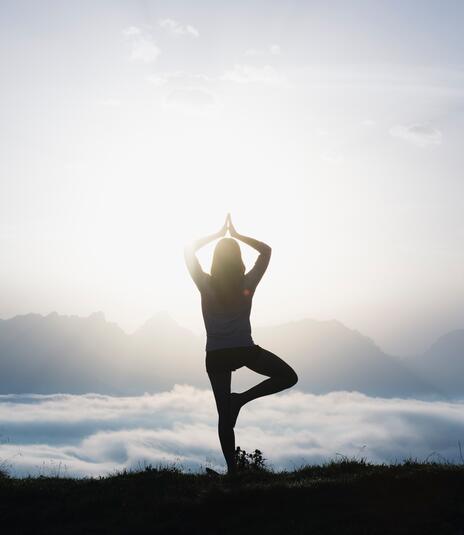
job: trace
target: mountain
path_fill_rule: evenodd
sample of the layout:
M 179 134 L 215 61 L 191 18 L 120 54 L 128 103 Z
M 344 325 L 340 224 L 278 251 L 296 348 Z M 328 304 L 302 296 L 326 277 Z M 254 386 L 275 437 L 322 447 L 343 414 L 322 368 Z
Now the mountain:
M 299 387 L 307 391 L 320 394 L 336 390 L 355 390 L 371 396 L 381 396 L 385 397 L 402 396 L 426 397 L 447 394 L 438 389 L 426 377 L 418 376 L 416 372 L 405 365 L 401 359 L 386 354 L 369 338 L 335 320 L 323 321 L 306 319 L 272 327 L 262 327 L 254 330 L 254 338 L 263 341 L 257 343 L 277 354 L 292 365 L 299 375 Z
M 420 374 L 424 377 L 429 377 L 439 389 L 446 391 L 449 396 L 453 398 L 458 397 L 464 398 L 464 329 L 452 331 L 442 336 L 425 352 L 421 355 L 410 357 L 406 360 L 408 366 L 418 374 Z
M 202 383 L 199 370 L 195 378 L 194 369 L 200 359 L 201 345 L 199 338 L 177 324 L 165 313 L 157 314 L 133 335 L 128 335 L 115 324 L 107 321 L 101 311 L 86 318 L 74 316 L 63 316 L 53 313 L 46 316 L 31 314 L 0 321 L 0 393 L 47 393 L 60 392 L 75 393 L 96 392 L 106 394 L 138 394 L 148 391 L 170 389 L 174 383 L 193 382 Z M 207 384 L 205 379 L 202 386 Z
M 163 310 L 155 315 L 132 334 L 127 334 L 114 323 L 106 321 L 104 314 L 100 312 L 84 317 L 59 315 L 55 312 L 48 315 L 30 314 L 0 321 L 0 393 L 81 393 L 92 392 L 117 395 L 131 395 L 170 389 L 175 383 L 210 387 L 204 364 L 204 336 L 198 336 L 181 326 Z M 440 338 L 426 354 L 411 358 L 400 358 L 387 355 L 372 340 L 334 320 L 324 321 L 305 319 L 279 325 L 254 328 L 253 334 L 254 341 L 282 358 L 294 367 L 299 377 L 297 388 L 318 394 L 339 390 L 358 391 L 371 396 L 398 397 L 415 397 L 419 399 L 447 399 L 454 396 L 462 396 L 464 389 L 460 380 L 463 370 L 464 331 L 456 331 Z M 260 377 L 245 368 L 233 375 L 233 389 L 239 391 L 258 381 Z
M 116 385 L 107 379 L 107 369 L 121 368 L 127 346 L 126 334 L 115 324 L 106 322 L 103 315 L 98 313 L 85 318 L 74 316 L 59 316 L 56 312 L 46 316 L 31 314 L 0 321 L 0 363 L 2 371 L 0 378 L 0 391 L 5 392 L 29 392 L 42 393 L 57 392 L 80 393 L 84 390 L 96 392 L 110 392 L 116 390 Z
M 134 363 L 139 369 L 143 369 L 148 379 L 155 378 L 159 389 L 170 389 L 176 383 L 188 383 L 206 387 L 209 382 L 204 370 L 204 341 L 189 330 L 180 326 L 165 312 L 160 312 L 151 318 L 130 337 Z

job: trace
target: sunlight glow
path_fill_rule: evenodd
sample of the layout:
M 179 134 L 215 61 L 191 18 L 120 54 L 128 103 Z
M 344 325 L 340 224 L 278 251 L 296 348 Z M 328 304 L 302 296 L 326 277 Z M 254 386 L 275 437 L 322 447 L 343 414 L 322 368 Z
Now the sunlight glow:
M 251 26 L 242 26 L 243 7 L 236 5 L 230 21 L 219 23 L 212 15 L 185 5 L 182 18 L 154 7 L 116 2 L 112 19 L 103 5 L 89 4 L 84 13 L 60 6 L 45 25 L 43 12 L 31 2 L 27 32 L 22 10 L 11 3 L 5 35 L 12 47 L 7 59 L 15 76 L 5 77 L 1 87 L 4 125 L 0 193 L 0 232 L 6 256 L 0 267 L 4 295 L 11 295 L 1 312 L 3 317 L 32 311 L 88 314 L 100 309 L 130 332 L 157 311 L 166 309 L 181 323 L 201 333 L 198 297 L 182 261 L 184 243 L 217 230 L 230 211 L 239 232 L 267 242 L 274 248 L 271 266 L 258 291 L 253 310 L 259 323 L 268 324 L 302 318 L 338 319 L 392 345 L 412 329 L 420 340 L 434 323 L 433 340 L 450 320 L 435 309 L 436 298 L 453 304 L 464 295 L 462 280 L 462 183 L 455 174 L 462 166 L 461 115 L 464 81 L 461 71 L 441 63 L 443 57 L 453 57 L 455 48 L 436 30 L 442 53 L 430 48 L 426 65 L 421 34 L 410 35 L 414 28 L 399 27 L 395 47 L 366 21 L 377 20 L 377 11 L 367 6 L 361 16 L 335 19 L 322 7 L 302 6 L 298 21 L 284 4 L 269 7 L 279 21 L 279 31 L 254 8 L 247 11 Z M 214 243 L 197 253 L 208 272 Z M 256 253 L 241 245 L 247 269 L 253 264 Z M 410 312 L 413 302 L 422 308 L 427 321 Z M 453 326 L 463 314 L 454 314 Z

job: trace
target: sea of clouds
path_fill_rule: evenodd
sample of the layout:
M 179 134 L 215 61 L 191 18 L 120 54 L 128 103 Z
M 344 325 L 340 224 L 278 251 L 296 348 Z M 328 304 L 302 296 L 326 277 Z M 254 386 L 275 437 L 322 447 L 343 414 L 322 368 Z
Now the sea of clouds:
M 224 465 L 217 435 L 217 415 L 212 392 L 185 385 L 176 385 L 171 391 L 131 397 L 118 397 L 94 394 L 78 395 L 63 394 L 47 395 L 0 395 L 0 465 L 12 475 L 21 477 L 26 475 L 93 476 L 110 474 L 122 468 L 137 469 L 149 464 L 162 465 L 174 463 L 184 470 L 201 471 L 207 466 L 221 469 Z M 464 456 L 464 401 L 446 402 L 409 399 L 370 397 L 357 392 L 338 391 L 323 395 L 313 395 L 295 390 L 256 400 L 242 408 L 236 430 L 236 444 L 248 451 L 260 449 L 274 469 L 292 469 L 303 465 L 341 459 L 345 456 L 380 463 L 402 462 L 406 458 L 444 462 L 463 462 L 459 446 Z

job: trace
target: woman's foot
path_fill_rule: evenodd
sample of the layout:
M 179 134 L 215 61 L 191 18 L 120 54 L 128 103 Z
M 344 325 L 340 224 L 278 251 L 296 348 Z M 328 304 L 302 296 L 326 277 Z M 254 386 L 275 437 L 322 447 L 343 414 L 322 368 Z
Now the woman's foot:
M 241 394 L 237 393 L 231 393 L 230 396 L 230 401 L 231 419 L 232 427 L 235 427 L 238 415 L 242 406 Z

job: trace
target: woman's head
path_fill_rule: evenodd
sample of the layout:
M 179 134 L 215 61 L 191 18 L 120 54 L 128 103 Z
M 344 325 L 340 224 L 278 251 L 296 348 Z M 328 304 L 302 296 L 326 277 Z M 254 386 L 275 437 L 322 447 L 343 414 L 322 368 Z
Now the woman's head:
M 240 247 L 237 241 L 232 238 L 222 238 L 216 245 L 214 250 L 211 271 L 212 280 L 221 301 L 225 304 L 231 304 L 237 301 L 241 295 L 240 286 L 245 273 L 245 266 L 242 259 Z

